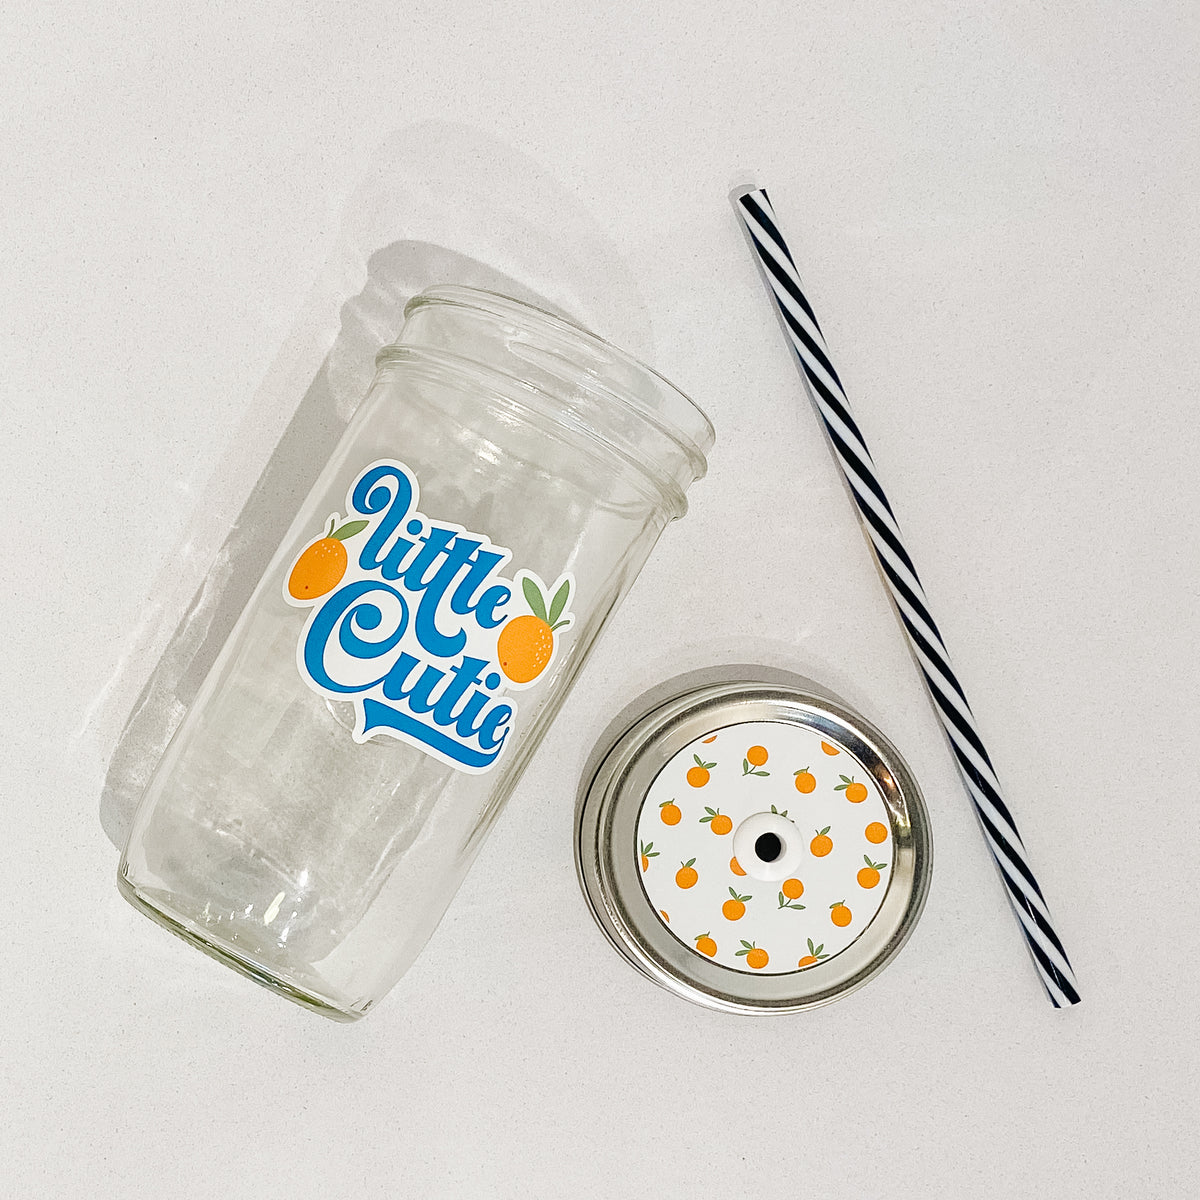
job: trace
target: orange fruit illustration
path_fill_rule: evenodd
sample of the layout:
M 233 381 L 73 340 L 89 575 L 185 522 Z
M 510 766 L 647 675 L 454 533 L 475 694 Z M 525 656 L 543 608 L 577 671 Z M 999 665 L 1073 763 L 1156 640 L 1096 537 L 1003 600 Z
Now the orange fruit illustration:
M 708 933 L 695 936 L 696 949 L 701 953 L 709 957 L 715 956 L 718 948 L 716 943 Z
M 501 669 L 511 682 L 527 683 L 533 680 L 545 669 L 553 653 L 554 641 L 551 627 L 542 619 L 533 615 L 521 615 L 511 619 L 504 626 L 497 642 L 497 654 Z
M 865 836 L 868 841 L 874 844 L 879 844 L 885 841 L 888 835 L 887 827 L 880 822 L 872 822 L 865 828 Z
M 822 751 L 827 755 L 834 756 L 840 753 L 839 749 L 823 741 L 820 744 Z
M 659 856 L 658 852 L 653 850 L 653 841 L 646 843 L 641 843 L 639 848 L 640 852 L 641 868 L 644 874 L 648 869 L 650 858 Z
M 745 956 L 747 965 L 756 970 L 762 969 L 768 965 L 769 957 L 765 950 L 757 947 L 754 943 L 742 940 L 741 944 L 743 948 L 736 952 L 736 956 Z
M 719 809 L 713 809 L 706 806 L 705 811 L 707 816 L 700 818 L 700 823 L 709 823 L 711 831 L 718 836 L 727 835 L 732 829 L 732 820 L 726 814 L 721 814 Z
M 833 841 L 828 835 L 830 826 L 816 831 L 816 835 L 810 844 L 811 853 L 816 857 L 825 857 L 833 850 Z
M 864 855 L 865 867 L 860 869 L 857 874 L 857 881 L 860 887 L 867 889 L 874 888 L 880 881 L 880 870 L 887 865 L 881 862 L 877 863 L 872 862 L 869 856 Z
M 711 770 L 716 766 L 715 762 L 705 762 L 697 755 L 693 755 L 695 765 L 687 770 L 686 779 L 689 785 L 695 788 L 701 788 L 709 782 Z
M 812 939 L 808 939 L 807 942 L 809 953 L 801 958 L 798 962 L 798 967 L 802 968 L 810 966 L 816 963 L 820 960 L 829 956 L 823 953 L 823 944 L 814 946 Z
M 786 898 L 793 900 L 799 899 L 803 895 L 804 889 L 804 885 L 799 879 L 793 878 L 789 878 L 782 883 L 781 890 Z
M 770 772 L 762 769 L 767 760 L 768 754 L 764 747 L 756 745 L 749 748 L 743 759 L 743 776 L 750 775 L 761 777 L 769 777 Z
M 678 887 L 685 890 L 695 885 L 698 880 L 698 874 L 694 868 L 695 858 L 681 864 L 681 868 L 676 872 L 675 881 Z
M 731 871 L 738 876 L 745 876 L 746 874 L 745 870 L 740 865 L 736 857 L 730 859 L 729 867 Z
M 673 801 L 668 801 L 660 804 L 660 817 L 663 823 L 669 826 L 677 825 L 681 819 L 681 811 Z
M 816 787 L 816 779 L 810 772 L 807 767 L 794 773 L 795 777 L 795 786 L 798 791 L 803 794 L 808 794 L 814 791 Z
M 831 920 L 836 926 L 843 927 L 847 926 L 851 923 L 852 917 L 851 911 L 843 902 L 839 901 L 830 906 L 831 916 Z
M 348 567 L 348 555 L 343 542 L 366 528 L 369 522 L 365 520 L 351 521 L 335 529 L 336 521 L 334 516 L 326 535 L 309 545 L 299 557 L 293 567 L 288 580 L 288 593 L 296 600 L 309 600 L 318 598 L 333 590 L 341 581 Z
M 845 791 L 845 798 L 852 803 L 860 803 L 866 799 L 868 794 L 866 786 L 850 777 L 839 775 L 843 783 L 835 787 L 835 791 Z
M 548 607 L 544 594 L 531 577 L 522 578 L 522 591 L 532 612 L 511 618 L 504 625 L 497 640 L 497 658 L 502 671 L 511 682 L 522 684 L 529 683 L 542 673 L 550 661 L 554 648 L 554 631 L 571 622 L 572 617 L 562 615 L 570 594 L 570 579 L 563 580 Z
M 729 891 L 731 899 L 725 901 L 722 907 L 722 912 L 726 919 L 732 921 L 739 920 L 746 913 L 745 902 L 751 899 L 749 895 L 741 896 L 731 887 Z

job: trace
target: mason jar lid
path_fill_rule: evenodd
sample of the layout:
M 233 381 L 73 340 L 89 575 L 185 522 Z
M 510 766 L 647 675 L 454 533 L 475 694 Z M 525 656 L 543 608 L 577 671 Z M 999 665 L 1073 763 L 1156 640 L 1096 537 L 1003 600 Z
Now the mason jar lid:
M 880 971 L 906 941 L 923 907 L 930 877 L 931 841 L 926 811 L 918 786 L 896 748 L 864 718 L 815 684 L 739 677 L 685 687 L 654 706 L 597 749 L 580 793 L 576 824 L 576 863 L 583 892 L 600 927 L 623 956 L 648 978 L 685 998 L 709 1007 L 745 1013 L 792 1012 L 818 1006 L 856 989 Z

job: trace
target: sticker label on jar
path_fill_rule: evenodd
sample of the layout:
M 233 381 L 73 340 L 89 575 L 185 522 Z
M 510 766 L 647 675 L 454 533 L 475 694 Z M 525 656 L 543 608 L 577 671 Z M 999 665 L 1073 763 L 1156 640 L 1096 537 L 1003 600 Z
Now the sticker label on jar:
M 345 515 L 331 514 L 323 535 L 308 545 L 294 562 L 282 587 L 287 604 L 310 610 L 297 646 L 297 669 L 310 688 L 327 699 L 352 702 L 357 713 L 353 737 L 360 743 L 378 735 L 394 736 L 465 772 L 482 773 L 496 765 L 510 734 L 518 705 L 510 693 L 534 686 L 545 677 L 564 631 L 572 624 L 573 575 L 563 574 L 549 586 L 530 570 L 509 571 L 511 552 L 458 525 L 434 520 L 418 511 L 419 487 L 415 475 L 399 461 L 381 459 L 364 469 L 348 490 Z

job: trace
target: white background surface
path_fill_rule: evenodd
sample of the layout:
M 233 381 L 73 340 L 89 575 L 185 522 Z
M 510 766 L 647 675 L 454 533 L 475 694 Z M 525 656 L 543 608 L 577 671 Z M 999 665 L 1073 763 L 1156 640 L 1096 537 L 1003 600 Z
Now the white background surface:
M 1182 1196 L 1196 1188 L 1197 660 L 1196 306 L 1200 24 L 1193 4 L 827 4 L 337 4 L 7 5 L 0 19 L 0 297 L 4 840 L 0 1192 L 17 1197 L 452 1196 Z M 719 440 L 688 517 L 664 537 L 427 951 L 379 1010 L 354 1027 L 334 1026 L 273 998 L 151 926 L 116 895 L 116 857 L 96 818 L 103 759 L 76 736 L 334 241 L 344 199 L 389 134 L 432 117 L 487 134 L 539 164 L 618 246 L 653 323 L 652 361 L 713 415 Z M 806 1016 L 752 1021 L 708 1013 L 657 990 L 622 963 L 590 923 L 570 863 L 572 804 L 580 766 L 608 716 L 649 683 L 690 666 L 766 652 L 774 640 L 777 659 L 838 689 L 892 736 L 922 781 L 934 821 L 935 877 L 925 916 L 897 962 L 858 995 Z M 1064 1014 L 1045 1002 L 725 197 L 749 177 L 770 189 L 1080 978 L 1084 1005 Z

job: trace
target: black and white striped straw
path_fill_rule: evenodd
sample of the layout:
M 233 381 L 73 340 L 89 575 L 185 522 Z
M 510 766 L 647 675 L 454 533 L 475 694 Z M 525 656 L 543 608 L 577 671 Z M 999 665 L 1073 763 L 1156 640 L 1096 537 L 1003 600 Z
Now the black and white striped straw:
M 967 791 L 1045 989 L 1056 1008 L 1080 1002 L 1072 968 L 1052 921 L 1011 813 L 1002 798 L 996 776 L 963 691 L 955 675 L 914 566 L 904 546 L 893 511 L 878 480 L 875 467 L 854 418 L 817 321 L 765 191 L 758 188 L 736 197 L 737 209 L 751 239 L 800 365 L 809 395 L 819 413 L 856 505 L 938 714 L 945 729 Z

